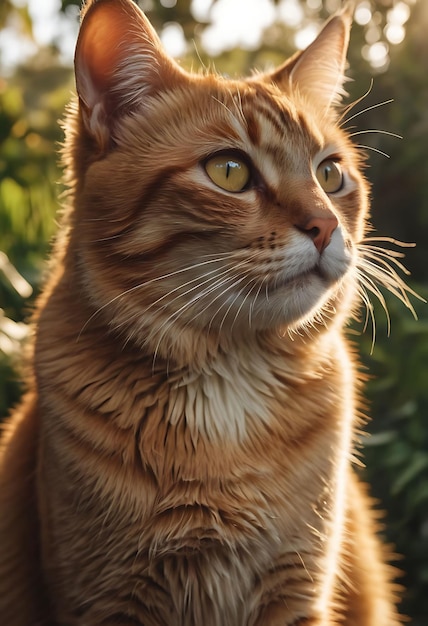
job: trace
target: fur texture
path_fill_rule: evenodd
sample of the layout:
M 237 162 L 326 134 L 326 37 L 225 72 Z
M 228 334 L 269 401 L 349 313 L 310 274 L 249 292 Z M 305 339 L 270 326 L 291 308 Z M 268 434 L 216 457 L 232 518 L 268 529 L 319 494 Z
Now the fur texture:
M 53 625 L 236 626 L 399 626 L 392 570 L 375 535 L 377 525 L 366 492 L 358 483 L 351 466 L 358 420 L 358 374 L 342 328 L 358 302 L 359 277 L 370 265 L 362 247 L 367 228 L 367 185 L 361 173 L 362 158 L 337 120 L 351 16 L 345 12 L 333 18 L 310 47 L 273 72 L 240 81 L 214 75 L 189 75 L 167 57 L 146 18 L 130 0 L 97 0 L 86 4 L 76 54 L 77 101 L 69 107 L 64 158 L 70 194 L 53 256 L 50 276 L 34 317 L 33 375 L 27 396 L 6 425 L 0 460 L 0 617 L 7 626 Z M 236 172 L 246 183 L 231 190 Z

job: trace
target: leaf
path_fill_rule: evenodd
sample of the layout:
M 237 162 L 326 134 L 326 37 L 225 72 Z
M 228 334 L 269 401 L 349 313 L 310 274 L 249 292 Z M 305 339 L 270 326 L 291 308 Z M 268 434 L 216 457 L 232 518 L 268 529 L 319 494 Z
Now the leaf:
M 428 453 L 422 452 L 418 452 L 413 456 L 412 461 L 394 483 L 392 487 L 392 491 L 393 495 L 396 495 L 403 491 L 409 484 L 413 480 L 426 469 L 428 469 Z
M 0 251 L 0 272 L 2 272 L 16 292 L 23 298 L 27 298 L 31 296 L 33 292 L 33 288 L 25 279 L 16 269 L 12 264 L 7 256 L 4 252 Z

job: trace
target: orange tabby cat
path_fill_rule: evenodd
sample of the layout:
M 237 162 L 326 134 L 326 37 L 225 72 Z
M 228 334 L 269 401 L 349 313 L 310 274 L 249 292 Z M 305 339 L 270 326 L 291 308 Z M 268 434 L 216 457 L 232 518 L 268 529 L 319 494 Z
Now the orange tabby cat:
M 310 47 L 273 72 L 240 81 L 214 75 L 189 75 L 167 56 L 147 19 L 131 0 L 97 0 L 86 3 L 75 59 L 78 102 L 68 113 L 64 157 L 70 194 L 45 291 L 40 299 L 34 321 L 33 379 L 23 402 L 6 426 L 1 457 L 0 528 L 0 622 L 9 626 L 53 625 L 236 626 L 392 626 L 400 624 L 390 569 L 375 536 L 376 525 L 368 500 L 351 467 L 357 416 L 356 366 L 342 329 L 357 301 L 359 276 L 365 268 L 363 239 L 367 228 L 367 185 L 361 174 L 361 156 L 337 121 L 351 16 L 346 11 L 332 19 Z

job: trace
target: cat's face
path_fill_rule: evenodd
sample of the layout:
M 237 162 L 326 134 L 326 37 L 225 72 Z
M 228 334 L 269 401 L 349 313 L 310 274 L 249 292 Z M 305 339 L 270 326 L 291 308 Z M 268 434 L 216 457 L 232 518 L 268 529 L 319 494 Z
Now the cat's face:
M 79 233 L 74 237 L 85 272 L 85 282 L 97 308 L 128 337 L 144 342 L 154 326 L 163 330 L 156 335 L 157 349 L 171 342 L 168 338 L 190 328 L 218 334 L 263 329 L 293 328 L 331 316 L 354 281 L 355 244 L 362 238 L 367 207 L 366 189 L 357 152 L 336 122 L 331 102 L 337 97 L 342 79 L 348 27 L 346 17 L 336 18 L 305 53 L 273 73 L 241 81 L 185 74 L 166 57 L 143 15 L 129 2 L 100 1 L 86 11 L 76 55 L 76 71 L 82 119 L 78 137 L 74 144 L 75 171 L 80 169 L 76 215 Z M 112 38 L 123 42 L 112 54 Z M 329 56 L 324 66 L 320 54 Z

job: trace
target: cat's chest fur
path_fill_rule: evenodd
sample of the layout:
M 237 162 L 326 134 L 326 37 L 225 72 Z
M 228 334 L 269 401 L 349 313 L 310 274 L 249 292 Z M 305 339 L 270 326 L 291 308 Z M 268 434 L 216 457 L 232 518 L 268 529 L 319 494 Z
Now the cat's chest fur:
M 96 600 L 108 608 L 106 589 L 118 596 L 132 587 L 137 613 L 144 584 L 158 584 L 177 604 L 177 613 L 169 614 L 171 603 L 159 622 L 179 624 L 179 614 L 192 624 L 242 624 L 263 592 L 254 590 L 276 562 L 278 579 L 290 580 L 290 601 L 315 602 L 314 583 L 322 570 L 327 546 L 331 490 L 334 486 L 341 427 L 331 418 L 331 407 L 339 401 L 333 380 L 339 374 L 323 357 L 313 370 L 290 363 L 279 337 L 271 342 L 253 341 L 217 355 L 197 370 L 184 370 L 160 377 L 146 364 L 110 354 L 110 359 L 100 346 L 70 360 L 70 366 L 57 376 L 56 386 L 48 390 L 53 351 L 61 344 L 50 341 L 38 346 L 39 370 L 46 389 L 48 419 L 44 434 L 44 457 L 49 460 L 50 472 L 41 467 L 41 482 L 52 494 L 44 529 L 52 552 L 49 558 L 53 587 L 61 577 L 61 595 L 70 595 L 70 606 L 85 596 L 88 604 Z M 73 533 L 77 522 L 80 535 L 67 546 L 53 529 L 61 527 L 61 534 Z M 299 589 L 292 591 L 296 575 Z M 296 498 L 303 491 L 306 499 Z

